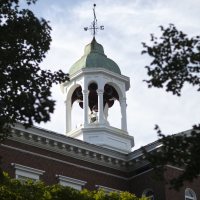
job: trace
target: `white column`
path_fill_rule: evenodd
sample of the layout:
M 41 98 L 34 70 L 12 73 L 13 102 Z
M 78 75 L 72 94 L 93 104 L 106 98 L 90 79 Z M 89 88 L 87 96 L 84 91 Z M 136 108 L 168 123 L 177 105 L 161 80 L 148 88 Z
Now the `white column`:
M 99 89 L 97 90 L 98 98 L 98 120 L 99 124 L 103 124 L 104 123 L 104 119 L 103 104 L 103 91 L 104 93 L 103 89 Z
M 108 116 L 108 112 L 109 106 L 108 108 L 108 103 L 106 103 L 104 109 L 104 114 L 106 122 L 107 120 Z
M 71 101 L 67 101 L 66 99 L 65 103 L 66 105 L 66 133 L 70 132 L 71 130 L 71 109 L 72 111 Z
M 126 102 L 126 98 L 121 98 L 120 100 L 121 114 L 121 129 L 125 131 L 127 131 L 127 122 L 126 109 L 127 105 Z
M 82 90 L 83 96 L 83 112 L 84 110 L 83 119 L 83 126 L 86 127 L 87 127 L 88 123 L 88 90 Z

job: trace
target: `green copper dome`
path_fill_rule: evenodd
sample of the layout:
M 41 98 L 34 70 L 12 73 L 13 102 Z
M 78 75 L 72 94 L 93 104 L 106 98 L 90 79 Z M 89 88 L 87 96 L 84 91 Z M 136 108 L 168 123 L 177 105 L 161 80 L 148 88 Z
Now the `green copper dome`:
M 104 50 L 102 45 L 96 42 L 95 38 L 93 38 L 92 42 L 85 46 L 84 55 L 74 64 L 72 66 L 69 71 L 69 73 L 70 75 L 75 73 L 80 70 L 84 68 L 103 68 L 116 73 L 119 74 L 121 74 L 121 72 L 117 64 L 112 60 L 108 58 L 107 57 L 104 53 Z

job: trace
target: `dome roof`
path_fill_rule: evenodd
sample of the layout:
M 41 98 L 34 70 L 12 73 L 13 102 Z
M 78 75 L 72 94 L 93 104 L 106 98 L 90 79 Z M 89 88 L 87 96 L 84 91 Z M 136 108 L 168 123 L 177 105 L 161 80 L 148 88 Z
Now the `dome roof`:
M 85 46 L 84 54 L 77 62 L 73 64 L 69 71 L 69 73 L 70 75 L 75 73 L 81 69 L 84 68 L 103 68 L 116 73 L 119 74 L 121 74 L 121 72 L 117 64 L 112 60 L 108 58 L 107 57 L 104 53 L 104 50 L 102 45 L 96 42 L 95 38 L 93 38 L 93 40 L 89 44 Z

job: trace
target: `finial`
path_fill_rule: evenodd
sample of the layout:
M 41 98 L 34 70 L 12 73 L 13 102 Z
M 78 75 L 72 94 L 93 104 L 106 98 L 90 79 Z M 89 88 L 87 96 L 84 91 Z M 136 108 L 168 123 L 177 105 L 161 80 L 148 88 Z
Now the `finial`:
M 97 22 L 97 20 L 95 10 L 96 4 L 94 4 L 93 7 L 93 11 L 94 19 L 92 23 L 91 22 L 91 26 L 87 27 L 84 27 L 84 29 L 85 31 L 90 30 L 91 30 L 93 36 L 94 38 L 97 33 L 98 29 L 103 30 L 104 30 L 104 26 L 102 25 L 98 27 Z

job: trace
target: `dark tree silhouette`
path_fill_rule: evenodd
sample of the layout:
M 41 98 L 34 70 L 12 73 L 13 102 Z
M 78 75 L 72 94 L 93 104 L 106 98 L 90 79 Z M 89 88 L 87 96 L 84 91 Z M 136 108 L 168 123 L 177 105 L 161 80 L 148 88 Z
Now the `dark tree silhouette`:
M 61 71 L 58 71 L 53 73 L 48 70 L 42 70 L 39 65 L 43 60 L 47 51 L 49 50 L 50 46 L 51 38 L 50 34 L 51 28 L 46 20 L 37 18 L 29 8 L 29 4 L 34 4 L 37 0 L 26 0 L 27 8 L 21 8 L 18 0 L 1 0 L 0 3 L 0 142 L 4 140 L 8 135 L 10 126 L 15 124 L 16 122 L 20 122 L 27 126 L 31 126 L 35 122 L 39 123 L 42 122 L 46 122 L 50 119 L 50 115 L 54 110 L 55 103 L 51 96 L 51 88 L 53 83 L 60 83 L 60 82 L 68 79 L 68 76 Z
M 149 80 L 145 80 L 149 87 L 165 88 L 166 92 L 171 92 L 175 95 L 180 96 L 183 87 L 185 83 L 191 84 L 193 86 L 197 87 L 197 91 L 200 91 L 200 36 L 189 38 L 186 34 L 179 30 L 171 23 L 168 28 L 160 27 L 162 33 L 161 37 L 157 37 L 151 34 L 151 46 L 150 46 L 143 42 L 144 51 L 143 49 L 142 54 L 147 54 L 152 58 L 152 62 L 146 67 Z M 184 169 L 181 175 L 171 180 L 170 181 L 171 186 L 176 189 L 180 188 L 185 180 L 191 181 L 197 177 L 200 173 L 200 125 L 194 125 L 190 133 L 186 134 L 180 134 L 169 136 L 165 136 L 157 125 L 155 128 L 159 136 L 159 141 L 163 143 L 162 151 L 151 154 L 145 153 L 148 159 L 158 173 L 162 172 L 166 164 L 171 164 Z

